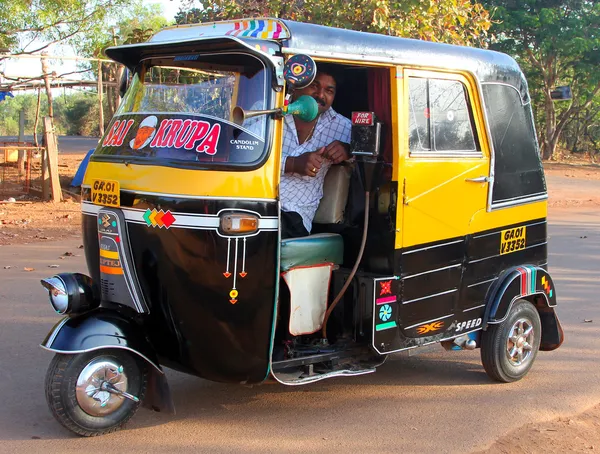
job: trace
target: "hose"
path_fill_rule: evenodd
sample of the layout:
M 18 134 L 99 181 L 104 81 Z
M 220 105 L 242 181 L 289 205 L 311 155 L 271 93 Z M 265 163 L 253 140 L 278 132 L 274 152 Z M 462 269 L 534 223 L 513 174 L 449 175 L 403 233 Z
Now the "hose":
M 344 285 L 327 310 L 324 317 L 322 332 L 322 339 L 327 340 L 327 322 L 332 312 L 345 293 L 351 282 L 357 270 L 362 258 L 366 244 L 368 228 L 370 192 L 366 190 L 365 195 L 365 204 L 364 223 L 362 239 L 358 255 L 355 263 Z

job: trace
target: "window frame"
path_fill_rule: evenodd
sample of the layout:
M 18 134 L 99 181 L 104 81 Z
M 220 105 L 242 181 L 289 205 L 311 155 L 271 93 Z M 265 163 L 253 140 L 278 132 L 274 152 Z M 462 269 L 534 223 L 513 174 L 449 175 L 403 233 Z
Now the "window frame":
M 403 91 L 405 94 L 404 106 L 405 122 L 405 138 L 404 142 L 407 156 L 414 158 L 441 158 L 445 157 L 456 158 L 480 158 L 487 157 L 486 149 L 483 138 L 488 136 L 483 128 L 477 115 L 479 110 L 475 100 L 480 98 L 473 95 L 477 92 L 470 79 L 461 74 L 438 71 L 430 71 L 404 68 L 403 75 Z M 459 150 L 455 151 L 450 150 L 442 151 L 418 151 L 410 150 L 409 138 L 410 116 L 411 114 L 409 81 L 411 78 L 444 80 L 461 83 L 465 90 L 468 112 L 476 148 L 474 151 Z M 430 134 L 434 134 L 433 118 L 429 124 Z M 435 137 L 430 141 L 434 143 Z

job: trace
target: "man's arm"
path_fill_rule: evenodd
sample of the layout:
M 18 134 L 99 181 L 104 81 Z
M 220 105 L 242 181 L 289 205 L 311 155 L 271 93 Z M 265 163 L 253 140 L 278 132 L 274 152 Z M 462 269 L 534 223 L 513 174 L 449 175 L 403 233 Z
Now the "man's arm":
M 285 172 L 290 174 L 294 173 L 298 175 L 315 177 L 323 164 L 324 159 L 325 147 L 323 147 L 318 150 L 313 152 L 307 152 L 295 157 L 288 156 L 285 162 Z

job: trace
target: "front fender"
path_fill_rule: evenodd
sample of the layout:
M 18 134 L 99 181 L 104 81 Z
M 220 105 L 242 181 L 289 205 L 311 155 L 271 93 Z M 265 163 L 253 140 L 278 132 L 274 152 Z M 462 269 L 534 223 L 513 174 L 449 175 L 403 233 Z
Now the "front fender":
M 559 347 L 564 339 L 564 333 L 554 309 L 557 304 L 555 287 L 552 279 L 547 271 L 537 266 L 525 265 L 509 269 L 500 277 L 488 296 L 486 303 L 486 309 L 482 328 L 486 330 L 489 324 L 497 324 L 503 322 L 507 317 L 514 302 L 519 299 L 526 299 L 535 304 L 540 316 L 542 327 L 541 350 L 553 350 Z
M 125 349 L 139 356 L 154 367 L 158 372 L 163 373 L 154 351 L 147 341 L 144 334 L 135 323 L 116 312 L 100 308 L 83 314 L 71 317 L 67 316 L 57 323 L 41 344 L 42 348 L 58 353 L 73 354 L 108 348 Z

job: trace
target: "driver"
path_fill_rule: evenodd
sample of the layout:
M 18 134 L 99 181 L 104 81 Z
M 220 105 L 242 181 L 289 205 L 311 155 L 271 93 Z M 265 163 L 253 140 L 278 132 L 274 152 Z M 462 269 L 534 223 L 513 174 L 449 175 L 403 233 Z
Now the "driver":
M 318 114 L 316 120 L 305 122 L 292 115 L 284 116 L 284 130 L 282 156 L 282 171 L 280 187 L 282 234 L 282 238 L 300 237 L 309 235 L 312 227 L 312 222 L 323 194 L 324 179 L 330 166 L 349 159 L 349 146 L 351 134 L 351 121 L 339 114 L 331 107 L 335 97 L 337 86 L 335 77 L 330 70 L 321 68 L 312 84 L 302 89 L 295 90 L 292 95 L 292 102 L 304 94 L 314 98 L 318 104 Z

